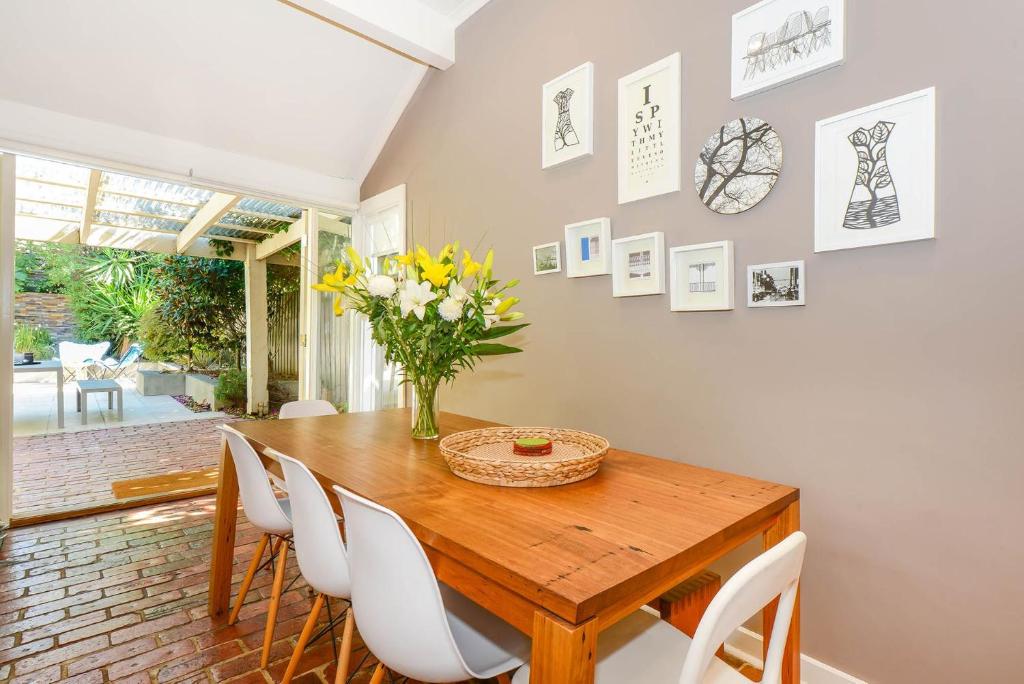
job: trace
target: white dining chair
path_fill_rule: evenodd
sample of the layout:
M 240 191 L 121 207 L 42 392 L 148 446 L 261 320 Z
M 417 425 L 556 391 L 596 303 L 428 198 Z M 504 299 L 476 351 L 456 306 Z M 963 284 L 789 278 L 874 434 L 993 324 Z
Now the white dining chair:
M 618 684 L 622 682 L 663 684 L 749 684 L 749 679 L 716 657 L 716 652 L 730 634 L 775 598 L 780 597 L 764 666 L 762 684 L 779 684 L 781 677 L 782 658 L 793 613 L 806 545 L 806 534 L 797 531 L 747 564 L 724 584 L 707 608 L 692 639 L 661 619 L 657 612 L 644 607 L 599 634 L 595 680 L 597 684 Z M 527 664 L 516 672 L 512 684 L 529 684 L 530 668 Z
M 278 414 L 278 419 L 289 419 L 320 416 L 337 415 L 337 410 L 333 404 L 328 401 L 320 399 L 300 400 L 288 402 L 282 405 Z M 286 481 L 270 472 L 270 478 L 276 488 L 284 492 L 288 492 Z
M 271 538 L 276 538 L 270 556 L 277 559 L 261 655 L 261 667 L 265 668 L 268 663 L 284 581 L 292 526 L 290 515 L 290 500 L 286 498 L 279 499 L 275 495 L 266 471 L 258 455 L 243 435 L 227 425 L 218 426 L 228 443 L 237 476 L 239 489 L 245 515 L 254 527 L 262 532 L 258 545 L 239 590 L 238 596 L 229 617 L 228 624 L 234 624 L 256 573 L 260 567 L 263 554 Z
M 310 400 L 300 400 L 288 402 L 282 405 L 279 412 L 279 419 L 291 419 L 295 418 L 337 415 L 337 410 L 331 402 L 321 399 L 314 399 Z
M 507 673 L 523 664 L 530 648 L 529 639 L 505 622 L 438 581 L 421 545 L 403 520 L 393 512 L 351 492 L 335 486 L 344 511 L 352 587 L 352 606 L 359 619 L 360 636 L 379 663 L 370 682 L 379 684 L 388 669 L 414 680 L 437 683 L 494 678 L 508 683 Z
M 267 454 L 278 460 L 282 467 L 290 496 L 295 554 L 301 572 L 306 582 L 317 594 L 306 622 L 301 632 L 281 684 L 290 682 L 312 634 L 323 606 L 332 598 L 350 599 L 350 582 L 347 555 L 338 520 L 323 488 L 304 464 L 284 454 L 268 449 Z M 351 605 L 346 612 L 336 678 L 336 684 L 342 684 L 348 676 L 355 622 Z

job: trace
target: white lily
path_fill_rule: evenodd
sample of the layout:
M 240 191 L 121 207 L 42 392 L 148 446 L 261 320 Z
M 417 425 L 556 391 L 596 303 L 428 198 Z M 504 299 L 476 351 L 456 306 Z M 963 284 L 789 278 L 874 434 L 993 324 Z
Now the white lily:
M 492 325 L 500 321 L 501 316 L 495 312 L 501 301 L 499 297 L 494 297 L 491 303 L 485 305 L 483 310 L 484 318 L 484 324 L 485 330 L 489 330 Z
M 403 318 L 407 316 L 411 312 L 415 313 L 418 319 L 423 320 L 425 313 L 425 305 L 437 298 L 437 294 L 431 291 L 431 284 L 428 280 L 421 283 L 417 283 L 410 281 L 406 281 L 405 288 L 400 293 L 400 310 Z
M 462 303 L 466 301 L 468 297 L 468 295 L 466 290 L 460 283 L 453 282 L 449 288 L 449 297 L 458 302 Z

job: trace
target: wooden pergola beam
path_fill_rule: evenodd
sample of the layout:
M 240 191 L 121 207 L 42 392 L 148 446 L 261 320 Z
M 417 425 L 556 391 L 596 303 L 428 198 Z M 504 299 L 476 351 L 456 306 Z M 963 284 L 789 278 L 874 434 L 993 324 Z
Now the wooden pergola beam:
M 94 169 L 90 171 L 86 192 L 86 198 L 83 210 L 82 218 L 79 229 L 79 243 L 86 244 L 91 231 L 91 227 L 96 205 L 97 195 L 100 184 L 101 172 Z
M 257 259 L 263 260 L 291 245 L 301 240 L 304 234 L 305 228 L 305 221 L 300 218 L 290 225 L 288 230 L 277 234 L 264 240 L 257 246 L 255 255 Z M 307 212 L 302 213 L 305 216 Z
M 222 193 L 215 193 L 210 199 L 195 215 L 178 236 L 177 243 L 177 250 L 179 254 L 183 253 L 214 224 L 218 222 L 239 200 L 241 196 Z

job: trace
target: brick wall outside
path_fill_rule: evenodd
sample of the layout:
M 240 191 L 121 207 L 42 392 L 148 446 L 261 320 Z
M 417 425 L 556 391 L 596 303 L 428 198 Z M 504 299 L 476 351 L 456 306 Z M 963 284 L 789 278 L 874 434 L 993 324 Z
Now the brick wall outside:
M 66 297 L 60 294 L 29 292 L 23 292 L 15 294 L 15 322 L 39 326 L 50 331 L 55 343 L 67 340 L 74 340 L 75 322 Z

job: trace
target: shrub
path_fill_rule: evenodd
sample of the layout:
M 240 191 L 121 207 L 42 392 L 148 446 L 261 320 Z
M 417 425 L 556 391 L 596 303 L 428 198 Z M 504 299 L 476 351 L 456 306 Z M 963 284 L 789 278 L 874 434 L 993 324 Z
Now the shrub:
M 36 360 L 45 360 L 53 358 L 53 340 L 49 331 L 43 328 L 22 323 L 15 326 L 14 335 L 14 350 L 18 353 L 34 353 Z
M 223 404 L 233 407 L 244 407 L 247 396 L 247 376 L 244 370 L 232 369 L 224 372 L 219 375 L 215 393 L 216 399 Z
M 138 328 L 139 338 L 143 345 L 146 359 L 153 361 L 175 362 L 184 364 L 188 356 L 188 346 L 186 341 L 174 327 L 167 324 L 161 316 L 158 307 L 147 312 L 141 317 Z

